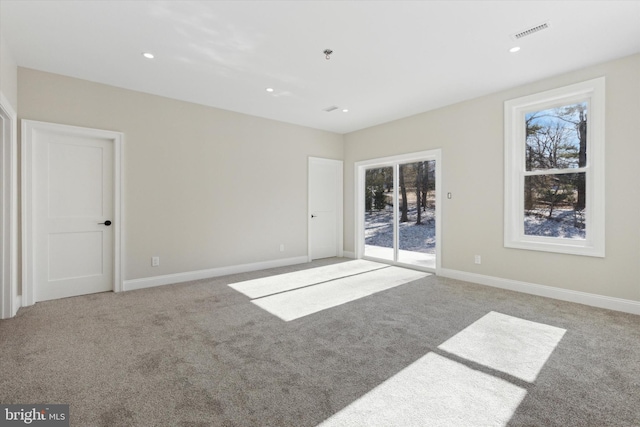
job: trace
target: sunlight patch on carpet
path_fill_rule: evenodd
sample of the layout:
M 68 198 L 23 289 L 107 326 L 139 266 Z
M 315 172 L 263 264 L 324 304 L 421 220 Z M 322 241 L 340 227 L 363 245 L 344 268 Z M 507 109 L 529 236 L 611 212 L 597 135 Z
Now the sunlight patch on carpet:
M 252 300 L 252 303 L 285 321 L 289 321 L 362 298 L 430 275 L 429 273 L 378 264 L 385 267 L 376 270 L 324 282 L 315 285 L 276 294 Z
M 525 396 L 526 390 L 499 378 L 473 369 L 434 353 L 429 353 L 412 364 L 319 425 L 319 427 L 372 426 L 458 426 L 505 426 Z
M 232 288 L 244 294 L 253 299 L 283 292 L 345 277 L 355 275 L 388 267 L 388 265 L 365 260 L 354 260 L 345 262 L 288 273 L 235 283 L 228 285 Z
M 500 378 L 490 372 L 502 372 L 520 380 L 533 383 L 544 365 L 564 335 L 565 329 L 534 322 L 495 312 L 490 312 L 443 343 L 437 348 L 447 354 L 429 353 L 407 367 L 323 422 L 317 427 L 340 427 L 370 425 L 393 426 L 506 426 L 528 392 L 519 381 Z M 478 369 L 479 364 L 489 369 Z M 448 354 L 455 355 L 455 361 Z
M 452 354 L 505 373 L 528 382 L 533 383 L 546 362 L 566 331 L 565 329 L 534 322 L 495 312 L 490 312 L 442 344 L 438 348 Z

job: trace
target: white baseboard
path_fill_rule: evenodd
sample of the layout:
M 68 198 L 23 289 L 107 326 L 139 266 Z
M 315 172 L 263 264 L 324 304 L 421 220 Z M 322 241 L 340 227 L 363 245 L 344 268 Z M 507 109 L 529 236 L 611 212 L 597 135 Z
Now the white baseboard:
M 440 276 L 475 283 L 505 289 L 571 302 L 602 308 L 640 315 L 640 302 L 632 300 L 617 298 L 577 291 L 542 285 L 483 275 L 455 270 L 442 268 L 439 273 Z
M 307 256 L 290 258 L 246 264 L 223 267 L 180 273 L 129 280 L 125 280 L 123 284 L 123 290 L 127 291 L 178 283 L 240 273 L 298 264 L 309 262 Z

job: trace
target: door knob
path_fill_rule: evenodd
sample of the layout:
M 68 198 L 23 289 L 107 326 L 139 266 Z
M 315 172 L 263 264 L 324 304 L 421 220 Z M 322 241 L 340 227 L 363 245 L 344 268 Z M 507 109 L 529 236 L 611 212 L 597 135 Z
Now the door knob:
M 100 225 L 104 225 L 109 226 L 113 223 L 109 220 L 106 221 L 102 223 L 97 223 Z

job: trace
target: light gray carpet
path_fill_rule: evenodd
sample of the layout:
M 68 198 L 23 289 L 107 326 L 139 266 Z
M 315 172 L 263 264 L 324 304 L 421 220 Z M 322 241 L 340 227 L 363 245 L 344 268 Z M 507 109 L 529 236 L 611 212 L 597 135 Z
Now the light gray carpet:
M 326 310 L 286 322 L 254 305 L 247 296 L 230 288 L 228 284 L 345 261 L 333 258 L 308 264 L 117 294 L 107 293 L 40 303 L 20 310 L 16 318 L 0 321 L 0 403 L 70 403 L 72 426 L 317 426 L 386 382 L 402 381 L 402 371 L 425 360 L 454 362 L 475 377 L 483 373 L 526 391 L 507 422 L 509 426 L 640 426 L 640 317 L 431 276 Z M 566 330 L 532 383 L 465 357 L 457 335 L 491 312 Z M 438 347 L 449 341 L 448 352 Z M 446 375 L 436 379 L 446 384 Z M 477 332 L 469 337 L 479 340 Z M 480 413 L 477 420 L 488 419 Z

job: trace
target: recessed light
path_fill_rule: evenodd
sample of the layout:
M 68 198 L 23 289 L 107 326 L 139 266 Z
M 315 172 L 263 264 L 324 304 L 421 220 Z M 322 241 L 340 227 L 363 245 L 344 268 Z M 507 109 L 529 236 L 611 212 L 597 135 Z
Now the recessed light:
M 273 92 L 274 90 L 275 89 L 268 87 L 270 88 L 266 88 L 266 91 L 269 92 Z
M 350 110 L 347 109 L 343 109 L 342 112 L 346 113 Z
M 148 52 L 144 52 L 142 55 L 146 58 L 149 59 L 154 59 L 154 55 L 153 54 Z
M 520 49 L 520 47 L 518 46 L 516 46 L 509 49 L 509 52 L 514 53 L 518 52 Z

